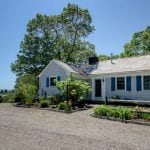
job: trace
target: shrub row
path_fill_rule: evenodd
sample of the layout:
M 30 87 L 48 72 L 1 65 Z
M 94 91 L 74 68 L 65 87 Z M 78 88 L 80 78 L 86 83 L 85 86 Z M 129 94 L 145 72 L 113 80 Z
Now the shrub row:
M 94 114 L 96 117 L 105 116 L 110 117 L 119 118 L 123 120 L 128 120 L 135 117 L 135 112 L 131 109 L 125 107 L 119 106 L 121 107 L 112 107 L 104 105 L 103 105 L 96 107 L 94 110 Z
M 58 109 L 60 110 L 71 111 L 72 109 L 72 105 L 69 101 L 69 103 L 65 102 L 60 102 L 57 106 Z M 44 99 L 40 101 L 40 105 L 42 109 L 43 108 L 50 107 L 48 106 L 52 103 L 48 100 L 44 100 Z

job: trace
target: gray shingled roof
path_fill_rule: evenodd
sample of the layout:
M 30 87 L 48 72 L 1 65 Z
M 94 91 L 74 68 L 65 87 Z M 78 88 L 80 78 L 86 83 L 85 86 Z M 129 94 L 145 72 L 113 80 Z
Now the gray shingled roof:
M 127 58 L 122 58 L 122 59 L 120 58 L 112 61 L 114 62 L 112 64 L 110 60 L 104 61 L 99 62 L 97 69 L 93 70 L 90 74 L 104 74 L 115 73 L 128 72 L 137 71 L 150 70 L 150 55 L 144 55 L 146 56 L 142 56 Z
M 94 65 L 82 64 L 72 64 L 68 63 L 68 64 L 61 61 L 55 60 L 51 60 L 54 61 L 58 64 L 65 68 L 67 71 L 75 73 L 78 73 L 82 75 L 88 75 L 107 74 L 116 73 L 129 72 L 142 71 L 146 70 L 150 70 L 150 55 L 146 55 L 144 56 L 133 57 L 127 58 L 120 58 L 115 60 L 114 59 L 112 64 L 110 60 L 104 61 L 99 61 L 98 64 Z M 44 70 L 40 73 L 39 77 L 41 75 Z
M 65 68 L 70 72 L 76 73 L 80 73 L 81 75 L 85 75 L 89 74 L 98 67 L 96 66 L 98 65 L 93 65 L 83 64 L 79 64 L 65 63 L 61 61 L 55 60 L 54 61 L 56 62 L 60 65 Z

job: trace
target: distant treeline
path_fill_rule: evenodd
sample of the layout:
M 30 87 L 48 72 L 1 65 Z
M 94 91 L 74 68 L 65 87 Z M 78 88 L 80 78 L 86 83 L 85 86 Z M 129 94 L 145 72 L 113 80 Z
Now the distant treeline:
M 0 93 L 9 93 L 14 92 L 14 90 L 2 89 L 1 88 Z

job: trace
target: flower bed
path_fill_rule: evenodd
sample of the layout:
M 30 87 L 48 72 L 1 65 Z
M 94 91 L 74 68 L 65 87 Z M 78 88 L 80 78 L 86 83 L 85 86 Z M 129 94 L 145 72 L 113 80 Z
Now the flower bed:
M 121 106 L 117 107 L 113 107 L 105 105 L 101 105 L 93 109 L 93 111 L 92 116 L 104 119 L 114 120 L 116 121 L 129 122 L 133 122 L 133 119 L 135 123 L 136 122 L 140 120 L 141 123 L 141 121 L 143 122 L 147 122 L 150 126 L 150 114 L 148 113 L 141 112 L 141 108 L 139 107 L 135 107 L 134 109 L 130 108 L 128 108 Z
M 71 113 L 73 112 L 86 110 L 89 108 L 85 107 L 81 108 L 76 107 L 72 107 L 71 103 L 61 102 L 59 104 L 53 105 L 55 104 L 50 104 L 48 100 L 44 100 L 40 101 L 40 103 L 36 103 L 32 105 L 27 105 L 20 102 L 18 103 L 14 103 L 13 105 L 17 107 L 30 108 L 36 108 L 44 110 L 48 110 L 58 112 L 67 113 Z

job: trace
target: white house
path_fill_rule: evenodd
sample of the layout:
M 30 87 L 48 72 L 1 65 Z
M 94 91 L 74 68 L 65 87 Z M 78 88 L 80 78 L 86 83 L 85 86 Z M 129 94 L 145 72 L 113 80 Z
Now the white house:
M 90 97 L 91 100 L 98 100 L 103 101 L 107 98 L 111 100 L 112 96 L 118 96 L 122 99 L 141 100 L 150 100 L 150 55 L 144 55 L 146 56 L 142 56 L 127 58 L 121 58 L 114 60 L 100 61 L 94 64 L 90 65 L 82 64 L 84 65 L 79 65 L 67 64 L 57 60 L 52 60 L 47 66 L 39 75 L 39 95 L 44 95 L 45 91 L 47 95 L 53 95 L 60 92 L 58 90 L 56 87 L 54 80 L 65 80 L 70 74 L 75 78 L 83 79 L 87 81 L 91 84 L 92 90 Z

